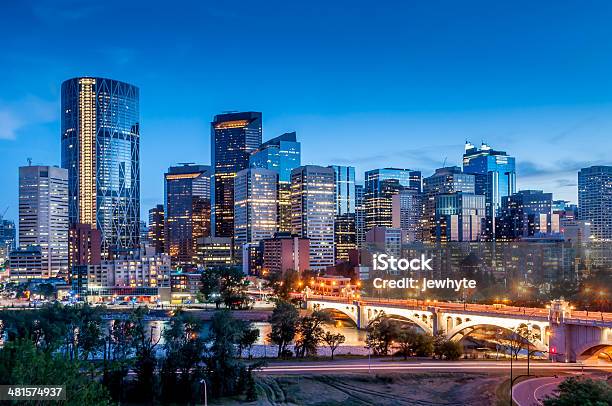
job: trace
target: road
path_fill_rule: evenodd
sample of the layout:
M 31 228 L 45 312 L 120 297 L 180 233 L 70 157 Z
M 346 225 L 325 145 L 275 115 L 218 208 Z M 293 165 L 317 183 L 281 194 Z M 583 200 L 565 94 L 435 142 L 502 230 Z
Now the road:
M 542 401 L 546 397 L 554 394 L 558 385 L 567 377 L 545 377 L 541 378 L 536 378 L 523 381 L 515 385 L 512 392 L 513 401 L 519 406 L 539 406 L 543 404 Z
M 392 361 L 387 358 L 381 359 L 376 358 L 370 361 L 361 358 L 357 359 L 338 359 L 332 362 L 328 361 L 318 362 L 273 362 L 257 372 L 264 374 L 298 374 L 307 375 L 343 373 L 361 373 L 371 371 L 381 372 L 442 371 L 485 372 L 490 371 L 505 372 L 509 373 L 510 363 L 497 361 Z M 531 373 L 535 374 L 546 372 L 550 373 L 581 372 L 583 368 L 580 364 L 575 364 L 540 362 L 531 362 Z M 612 364 L 607 365 L 584 365 L 584 371 L 612 372 Z M 526 373 L 526 362 L 515 362 L 513 367 L 515 374 Z

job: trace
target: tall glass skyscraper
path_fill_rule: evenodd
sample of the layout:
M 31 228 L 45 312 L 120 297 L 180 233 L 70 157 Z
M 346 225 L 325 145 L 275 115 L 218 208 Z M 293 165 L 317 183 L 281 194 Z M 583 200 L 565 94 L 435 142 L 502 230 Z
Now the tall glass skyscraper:
M 496 224 L 496 218 L 501 214 L 502 198 L 513 194 L 516 190 L 516 181 L 515 158 L 510 156 L 505 151 L 497 151 L 483 143 L 479 149 L 467 141 L 465 148 L 465 152 L 463 156 L 463 169 L 464 173 L 475 175 L 475 193 L 479 195 L 485 195 L 486 215 L 486 223 L 485 234 L 488 239 L 495 240 Z
M 172 264 L 187 265 L 195 263 L 197 238 L 210 236 L 211 227 L 210 218 L 211 205 L 210 201 L 211 177 L 211 167 L 206 165 L 201 165 L 183 164 L 185 165 L 170 167 L 165 176 L 165 207 L 164 230 L 165 237 L 164 244 L 165 250 L 170 256 Z
M 290 193 L 291 171 L 301 165 L 301 145 L 297 141 L 295 132 L 283 134 L 267 141 L 261 145 L 262 146 L 250 155 L 250 167 L 255 168 L 262 168 L 276 171 L 278 174 L 278 224 L 280 232 L 291 232 L 291 200 Z
M 386 168 L 367 171 L 365 174 L 365 195 L 366 217 L 366 232 L 374 227 L 392 227 L 392 196 L 397 193 L 403 188 L 411 188 L 421 192 L 421 172 L 408 169 Z
M 502 208 L 501 215 L 497 224 L 496 234 L 498 239 L 512 240 L 559 232 L 553 225 L 552 218 L 552 193 L 545 193 L 541 190 L 522 190 L 510 196 L 507 196 L 502 199 Z
M 334 265 L 334 236 L 335 198 L 335 176 L 334 169 L 311 165 L 306 165 L 293 170 L 291 179 L 292 217 L 292 232 L 300 237 L 310 239 L 310 265 L 312 270 L 323 270 L 328 266 Z
M 88 224 L 101 231 L 102 245 L 101 249 L 103 257 L 107 257 L 115 250 L 137 247 L 139 243 L 140 227 L 139 112 L 139 89 L 135 86 L 111 79 L 88 77 L 78 77 L 63 82 L 61 89 L 61 131 L 62 167 L 68 170 L 69 216 L 70 224 Z
M 336 199 L 335 210 L 336 212 L 334 230 L 335 256 L 336 262 L 349 260 L 349 252 L 357 248 L 356 233 L 355 204 L 355 168 L 350 166 L 342 166 L 334 165 L 329 167 L 335 171 L 335 191 Z
M 211 189 L 212 207 L 212 231 L 216 237 L 233 237 L 234 229 L 234 178 L 238 172 L 249 167 L 249 161 L 251 153 L 261 146 L 262 138 L 262 114 L 258 112 L 239 112 L 216 115 L 211 125 L 211 164 L 213 172 L 213 185 Z
M 612 241 L 612 166 L 590 166 L 592 167 L 582 168 L 578 173 L 578 207 L 580 220 L 590 222 L 592 236 L 599 241 Z
M 366 214 L 364 196 L 364 186 L 356 184 L 355 187 L 355 220 L 356 242 L 358 248 L 362 248 L 365 242 L 365 222 Z

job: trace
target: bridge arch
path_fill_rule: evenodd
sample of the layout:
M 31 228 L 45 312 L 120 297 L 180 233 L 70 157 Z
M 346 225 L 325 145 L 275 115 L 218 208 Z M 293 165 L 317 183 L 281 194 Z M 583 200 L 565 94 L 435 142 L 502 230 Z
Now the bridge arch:
M 587 342 L 583 344 L 577 349 L 575 353 L 577 359 L 581 359 L 584 360 L 592 357 L 598 354 L 584 354 L 592 350 L 596 350 L 597 348 L 601 347 L 602 349 L 608 347 L 612 347 L 612 340 L 593 340 Z M 612 359 L 609 360 L 612 361 Z
M 312 301 L 308 303 L 308 309 L 313 311 L 317 310 L 318 311 L 330 312 L 334 311 L 339 312 L 345 315 L 351 319 L 358 326 L 358 309 L 355 305 L 343 303 L 321 302 Z
M 500 328 L 510 332 L 519 326 L 525 323 L 519 323 L 518 325 L 510 320 L 506 322 L 496 322 L 492 320 L 470 320 L 472 321 L 462 323 L 456 326 L 446 333 L 446 337 L 450 340 L 456 338 L 456 336 L 466 330 L 469 330 L 468 334 L 480 327 L 491 327 Z M 532 340 L 531 343 L 538 351 L 547 351 L 548 347 L 540 340 Z
M 432 320 L 432 318 L 426 314 L 417 314 L 410 310 L 402 311 L 402 309 L 390 308 L 368 308 L 366 312 L 367 316 L 367 322 L 371 321 L 383 312 L 385 317 L 393 319 L 394 318 L 402 319 L 410 322 L 416 325 L 426 333 L 433 334 L 433 327 L 428 324 L 426 320 Z

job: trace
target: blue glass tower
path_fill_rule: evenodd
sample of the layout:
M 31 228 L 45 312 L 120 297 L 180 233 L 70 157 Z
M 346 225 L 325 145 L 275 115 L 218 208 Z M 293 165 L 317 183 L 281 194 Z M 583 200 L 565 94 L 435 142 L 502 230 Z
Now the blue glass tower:
M 516 190 L 516 181 L 515 158 L 508 155 L 506 152 L 493 150 L 490 146 L 483 144 L 478 148 L 468 142 L 465 147 L 465 152 L 463 156 L 463 169 L 464 173 L 475 174 L 475 193 L 479 195 L 485 195 L 486 226 L 485 231 L 486 239 L 495 240 L 496 228 L 496 218 L 500 216 L 502 205 L 502 198 L 513 194 Z
M 139 245 L 140 208 L 139 133 L 139 89 L 135 86 L 111 79 L 88 77 L 78 77 L 63 82 L 61 89 L 61 137 L 62 167 L 68 170 L 69 208 L 69 219 L 71 224 L 88 224 L 100 230 L 102 239 L 102 255 L 107 258 L 114 250 L 129 249 Z

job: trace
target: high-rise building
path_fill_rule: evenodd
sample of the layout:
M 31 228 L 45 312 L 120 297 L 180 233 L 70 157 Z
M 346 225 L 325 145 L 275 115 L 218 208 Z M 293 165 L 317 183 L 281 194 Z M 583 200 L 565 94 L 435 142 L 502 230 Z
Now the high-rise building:
M 8 262 L 8 257 L 11 251 L 16 248 L 16 231 L 15 222 L 8 220 L 0 218 L 0 273 L 5 266 L 4 264 Z
M 68 170 L 51 166 L 25 166 L 19 168 L 19 242 L 21 247 L 36 246 L 41 247 L 42 271 L 43 277 L 68 276 Z
M 349 261 L 349 252 L 357 248 L 355 204 L 355 168 L 350 166 L 342 166 L 334 165 L 329 167 L 335 171 L 335 193 L 336 197 L 335 212 L 334 238 L 335 248 L 335 261 Z
M 465 173 L 458 167 L 445 167 L 436 169 L 433 175 L 423 179 L 423 209 L 422 238 L 426 241 L 436 241 L 436 196 L 443 194 L 450 194 L 458 192 L 475 193 L 475 175 Z
M 578 200 L 579 220 L 590 222 L 591 234 L 593 239 L 599 241 L 608 241 L 612 240 L 612 166 L 590 166 L 592 167 L 582 168 L 578 173 Z
M 291 179 L 291 171 L 301 165 L 301 145 L 297 141 L 295 132 L 283 134 L 267 141 L 259 148 L 250 155 L 250 167 L 257 168 L 262 168 L 276 171 L 279 175 L 278 180 L 278 227 L 280 232 L 290 232 L 291 228 L 291 192 L 290 187 Z
M 87 265 L 97 265 L 101 263 L 101 237 L 100 230 L 91 227 L 91 225 L 81 223 L 72 226 L 69 231 L 69 268 L 71 272 L 74 266 Z
M 289 270 L 297 271 L 300 274 L 306 270 L 310 269 L 309 256 L 309 240 L 290 235 L 290 233 L 278 233 L 272 238 L 266 239 L 262 241 L 262 254 L 263 258 L 262 271 L 263 275 L 272 274 L 281 276 Z
M 440 194 L 435 197 L 436 223 L 436 241 L 480 241 L 483 236 L 485 216 L 485 196 L 471 193 L 460 192 L 449 194 Z
M 244 244 L 258 244 L 262 239 L 272 238 L 277 230 L 277 209 L 278 205 L 277 196 L 278 172 L 261 168 L 248 168 L 237 173 L 234 183 L 234 239 L 237 249 L 241 251 Z
M 496 233 L 498 239 L 513 240 L 529 237 L 540 236 L 553 233 L 559 233 L 559 227 L 558 214 L 552 214 L 552 193 L 545 193 L 540 190 L 522 190 L 510 196 L 503 197 L 502 202 L 502 211 L 497 223 L 497 228 Z
M 355 184 L 355 221 L 356 239 L 356 243 L 358 248 L 362 248 L 365 241 L 365 221 L 366 215 L 364 195 L 364 186 Z
M 149 242 L 154 248 L 156 253 L 161 253 L 165 252 L 165 237 L 164 228 L 165 218 L 164 205 L 159 204 L 149 210 L 149 217 L 148 238 Z
M 502 198 L 513 194 L 516 190 L 516 181 L 515 158 L 508 155 L 506 152 L 493 150 L 491 147 L 483 143 L 479 149 L 467 141 L 465 148 L 465 152 L 463 156 L 463 172 L 475 175 L 475 193 L 479 195 L 485 195 L 486 213 L 485 235 L 488 240 L 495 240 L 496 224 L 496 218 L 501 214 Z
M 369 230 L 366 234 L 366 244 L 372 252 L 384 252 L 397 258 L 401 257 L 402 248 L 402 244 L 405 239 L 404 233 L 400 228 L 384 227 L 378 227 L 378 226 Z
M 392 227 L 392 196 L 404 188 L 412 188 L 420 192 L 421 190 L 421 172 L 408 169 L 386 168 L 367 171 L 365 174 L 365 195 L 366 217 L 366 231 L 378 226 L 383 227 Z
M 88 224 L 101 231 L 102 245 L 101 250 L 103 257 L 109 258 L 114 250 L 130 249 L 139 246 L 140 221 L 139 90 L 136 86 L 110 79 L 87 77 L 78 77 L 63 82 L 61 90 L 61 131 L 62 167 L 68 170 L 69 216 L 70 224 Z
M 292 232 L 302 238 L 308 238 L 310 242 L 310 265 L 313 270 L 323 270 L 328 266 L 334 265 L 334 223 L 336 199 L 335 194 L 335 174 L 334 169 L 311 165 L 306 165 L 294 169 L 291 176 L 292 218 Z
M 179 264 L 184 265 L 193 264 L 196 251 L 197 238 L 210 236 L 211 230 L 210 210 L 211 170 L 210 166 L 202 165 L 184 164 L 179 166 L 170 167 L 165 175 L 165 187 L 164 246 L 165 250 L 170 256 L 173 265 Z
M 401 229 L 406 240 L 411 242 L 416 241 L 420 231 L 422 215 L 422 202 L 420 194 L 414 189 L 408 188 L 400 190 L 397 194 L 392 196 L 392 224 L 393 228 Z
M 196 265 L 200 268 L 211 268 L 229 266 L 234 265 L 233 256 L 233 245 L 232 238 L 228 237 L 204 237 L 202 238 L 198 238 L 197 243 Z
M 212 233 L 218 237 L 233 237 L 234 227 L 234 178 L 238 172 L 249 167 L 249 161 L 251 153 L 261 146 L 262 138 L 262 114 L 258 112 L 242 112 L 238 113 L 229 113 L 216 115 L 211 125 L 211 164 L 213 173 L 212 200 Z

